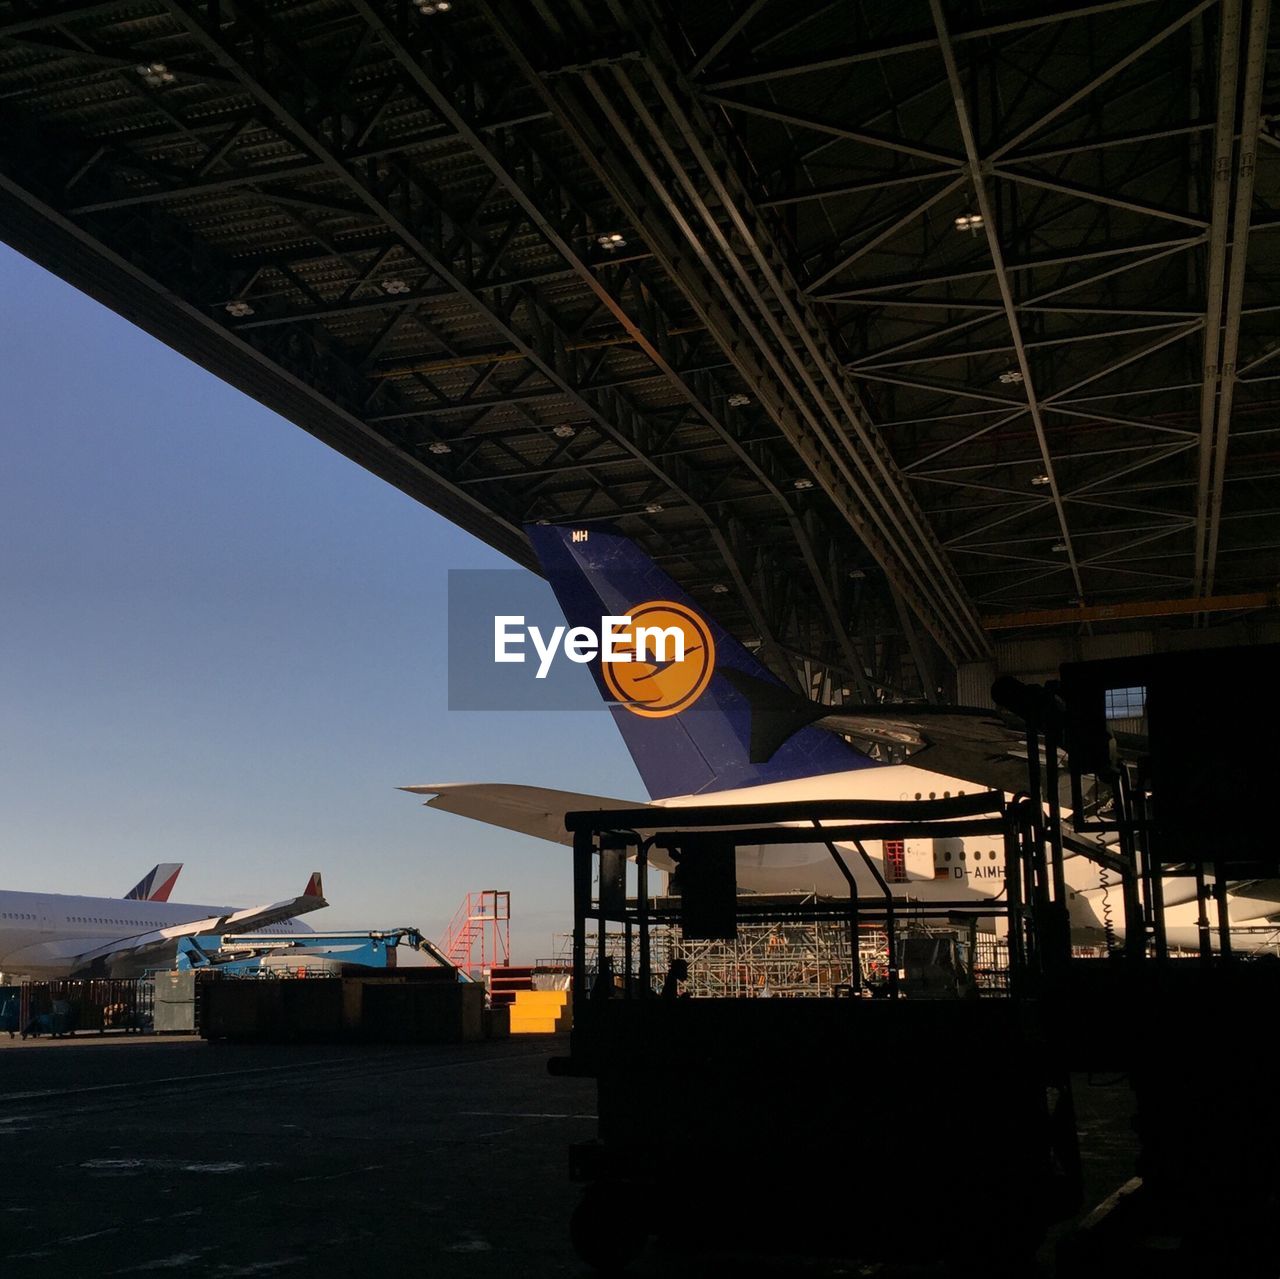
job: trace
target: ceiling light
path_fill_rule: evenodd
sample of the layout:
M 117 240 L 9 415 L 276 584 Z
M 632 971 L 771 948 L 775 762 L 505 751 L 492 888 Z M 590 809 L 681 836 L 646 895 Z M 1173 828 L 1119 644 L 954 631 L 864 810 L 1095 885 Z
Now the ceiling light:
M 729 406 L 737 408 L 749 405 L 751 402 L 750 396 L 744 393 L 738 392 L 728 396 L 727 402 Z
M 420 13 L 426 16 L 430 16 L 448 11 L 452 8 L 451 0 L 414 0 L 415 5 Z
M 813 488 L 813 480 L 806 477 L 802 477 L 795 480 L 794 484 L 794 488 L 801 491 Z
M 387 279 L 382 282 L 382 288 L 388 294 L 404 294 L 410 292 L 410 286 L 407 281 L 399 277 Z
M 233 300 L 225 303 L 225 309 L 227 313 L 234 317 L 241 318 L 253 315 L 255 313 L 254 308 L 249 302 L 242 300 Z
M 1044 487 L 1050 485 L 1051 481 L 1049 475 L 1044 473 L 1040 473 L 1032 476 L 1030 482 L 1033 486 L 1040 487 Z
M 1024 381 L 1022 371 L 1010 369 L 1000 373 L 998 381 L 1002 384 L 1009 385 L 1020 384 Z
M 981 213 L 966 213 L 954 218 L 955 229 L 961 231 L 968 231 L 975 233 L 984 226 L 984 219 Z
M 572 438 L 576 433 L 576 429 L 573 425 L 566 423 L 562 423 L 555 426 L 551 431 L 556 437 L 564 439 Z
M 712 586 L 713 593 L 720 595 L 727 594 L 729 591 L 729 587 L 722 583 L 717 583 Z
M 434 454 L 441 455 L 447 454 L 452 452 L 451 446 L 447 443 L 443 441 L 433 441 L 428 447 L 430 452 Z
M 608 251 L 614 251 L 626 246 L 625 238 L 618 232 L 599 233 L 596 240 L 599 247 Z
M 156 88 L 171 84 L 176 81 L 176 77 L 161 61 L 148 64 L 140 64 L 135 67 L 136 72 L 148 86 Z
M 651 502 L 646 505 L 644 509 L 647 514 L 657 514 L 663 511 L 664 508 L 662 504 L 657 502 Z
M 1064 553 L 1068 550 L 1066 543 L 1062 541 L 1058 541 L 1052 545 L 1051 550 L 1056 553 Z
M 859 581 L 866 579 L 866 571 L 860 568 L 856 568 L 849 571 L 848 576 L 852 580 Z

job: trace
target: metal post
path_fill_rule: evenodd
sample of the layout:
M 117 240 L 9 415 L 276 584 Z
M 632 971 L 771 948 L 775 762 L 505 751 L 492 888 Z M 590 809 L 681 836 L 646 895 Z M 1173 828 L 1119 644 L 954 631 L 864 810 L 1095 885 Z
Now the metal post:
M 1138 863 L 1137 850 L 1135 845 L 1132 802 L 1127 775 L 1122 767 L 1117 775 L 1115 796 L 1118 808 L 1118 835 L 1122 856 L 1130 869 L 1122 879 L 1125 922 L 1125 937 L 1124 952 L 1128 958 L 1143 958 L 1146 948 L 1145 926 L 1141 896 L 1138 890 L 1138 883 L 1142 870 Z
M 1005 812 L 1005 828 L 1004 832 L 1008 931 L 1007 937 L 1009 956 L 1010 993 L 1014 994 L 1021 983 L 1026 958 L 1022 926 L 1022 866 L 1021 844 L 1018 834 L 1015 809 L 1011 806 Z
M 1168 949 L 1163 888 L 1163 864 L 1159 855 L 1159 841 L 1153 838 L 1153 833 L 1149 825 L 1150 813 L 1145 788 L 1140 782 L 1138 795 L 1135 801 L 1135 808 L 1140 819 L 1138 835 L 1143 849 L 1144 860 L 1150 876 L 1152 925 L 1157 959 L 1164 962 L 1168 957 Z
M 1045 766 L 1045 787 L 1049 811 L 1049 835 L 1052 864 L 1053 895 L 1056 902 L 1066 909 L 1067 895 L 1064 870 L 1059 787 L 1058 754 L 1059 742 L 1057 714 L 1055 708 L 1045 717 L 1044 732 Z
M 861 979 L 859 956 L 859 899 L 856 881 L 843 857 L 833 842 L 824 840 L 826 848 L 849 886 L 849 918 L 851 953 L 851 967 L 850 988 L 855 994 L 860 991 Z M 820 828 L 819 819 L 813 819 L 813 826 Z
M 899 990 L 895 909 L 892 891 L 874 864 L 861 841 L 853 840 L 854 845 L 885 897 L 887 951 L 888 957 L 890 997 L 898 998 Z
M 1203 863 L 1197 860 L 1195 867 L 1196 898 L 1198 911 L 1197 925 L 1200 957 L 1203 964 L 1208 965 L 1212 958 L 1212 945 L 1210 927 L 1207 909 L 1207 891 Z
M 1225 865 L 1220 859 L 1214 861 L 1214 893 L 1217 901 L 1220 954 L 1224 961 L 1230 959 L 1232 951 Z
M 651 839 L 640 839 L 637 848 L 637 919 L 639 935 L 639 970 L 640 998 L 645 999 L 652 995 L 650 938 L 649 932 L 648 869 L 648 856 Z
M 1036 908 L 1042 910 L 1048 903 L 1047 869 L 1044 852 L 1045 831 L 1044 826 L 1044 809 L 1040 757 L 1040 739 L 1038 718 L 1028 713 L 1026 720 L 1026 739 L 1028 754 L 1029 791 L 1032 805 L 1031 820 L 1030 868 L 1032 872 L 1032 881 L 1029 886 L 1028 901 L 1034 900 Z
M 580 1018 L 587 1001 L 586 958 L 585 954 L 587 914 L 590 908 L 591 868 L 593 841 L 589 831 L 579 830 L 574 833 L 573 857 L 574 909 L 573 940 L 573 988 L 572 995 L 574 1027 L 581 1025 Z

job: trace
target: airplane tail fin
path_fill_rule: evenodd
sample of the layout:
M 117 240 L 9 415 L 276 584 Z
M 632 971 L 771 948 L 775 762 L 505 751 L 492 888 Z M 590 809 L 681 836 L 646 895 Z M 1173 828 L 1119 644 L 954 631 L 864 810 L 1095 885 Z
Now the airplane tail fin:
M 167 902 L 184 863 L 163 863 L 157 865 L 142 878 L 125 896 L 124 900 L 141 900 Z
M 312 872 L 302 896 L 310 898 L 324 898 L 321 872 Z
M 574 529 L 566 526 L 532 525 L 525 528 L 570 627 L 585 626 L 598 635 L 604 617 L 632 616 L 634 627 L 675 628 L 684 633 L 684 661 L 636 661 L 623 665 L 592 660 L 588 665 L 652 798 L 708 793 L 855 769 L 875 763 L 834 734 L 796 722 L 795 731 L 778 734 L 781 740 L 767 759 L 759 760 L 760 725 L 755 726 L 757 750 L 753 753 L 753 708 L 739 676 L 751 683 L 784 686 L 740 643 L 705 613 L 646 552 L 625 536 L 605 528 Z

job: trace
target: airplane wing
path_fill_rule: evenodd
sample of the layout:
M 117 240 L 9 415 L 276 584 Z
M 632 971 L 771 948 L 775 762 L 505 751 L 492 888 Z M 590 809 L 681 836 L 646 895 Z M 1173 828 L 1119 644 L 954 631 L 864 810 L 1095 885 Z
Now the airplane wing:
M 572 845 L 572 837 L 564 828 L 564 814 L 571 811 L 647 808 L 646 803 L 602 796 L 523 785 L 494 783 L 444 783 L 400 787 L 404 792 L 435 797 L 424 801 L 426 806 L 561 844 Z
M 314 872 L 302 895 L 276 903 L 248 908 L 162 928 L 115 940 L 76 956 L 73 962 L 75 973 L 104 969 L 112 977 L 134 975 L 171 957 L 173 944 L 178 938 L 209 934 L 224 934 L 255 931 L 329 905 L 324 897 L 320 873 Z

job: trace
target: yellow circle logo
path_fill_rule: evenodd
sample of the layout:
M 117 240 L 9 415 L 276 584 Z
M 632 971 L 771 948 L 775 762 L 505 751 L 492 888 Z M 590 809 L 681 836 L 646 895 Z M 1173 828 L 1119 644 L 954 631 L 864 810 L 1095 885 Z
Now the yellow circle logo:
M 644 717 L 663 718 L 678 713 L 694 703 L 706 689 L 714 670 L 715 650 L 711 632 L 702 618 L 687 606 L 667 601 L 650 601 L 628 610 L 633 623 L 630 636 L 615 644 L 615 652 L 630 657 L 630 661 L 601 661 L 602 671 L 607 688 L 628 711 Z

